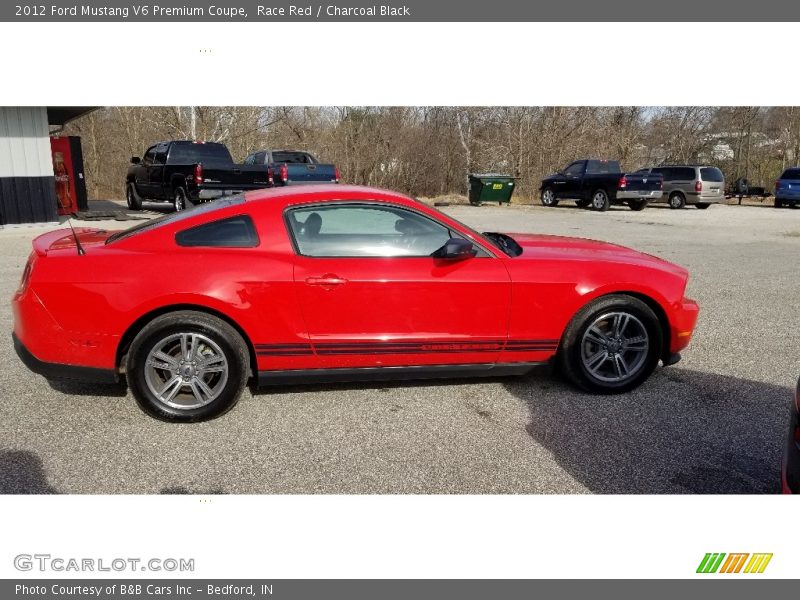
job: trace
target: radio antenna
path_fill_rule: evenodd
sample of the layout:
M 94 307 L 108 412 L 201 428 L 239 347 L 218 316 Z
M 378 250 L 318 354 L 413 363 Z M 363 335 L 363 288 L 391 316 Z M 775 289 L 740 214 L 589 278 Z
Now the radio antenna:
M 81 256 L 85 255 L 85 251 L 82 246 L 75 230 L 71 222 L 71 214 L 68 214 L 68 223 L 75 241 L 78 255 Z

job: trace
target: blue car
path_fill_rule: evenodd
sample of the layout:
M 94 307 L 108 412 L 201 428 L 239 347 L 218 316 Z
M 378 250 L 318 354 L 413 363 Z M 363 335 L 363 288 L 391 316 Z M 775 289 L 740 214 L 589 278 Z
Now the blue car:
M 794 207 L 800 203 L 800 167 L 792 167 L 785 170 L 776 183 L 775 188 L 775 207 L 780 208 L 784 206 Z

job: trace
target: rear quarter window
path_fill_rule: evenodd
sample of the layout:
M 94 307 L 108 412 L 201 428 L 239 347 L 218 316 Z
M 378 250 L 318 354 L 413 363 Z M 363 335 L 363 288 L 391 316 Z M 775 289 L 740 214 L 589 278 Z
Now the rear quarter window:
M 253 223 L 249 216 L 241 215 L 199 225 L 179 232 L 175 236 L 177 245 L 185 247 L 213 247 L 236 248 L 248 248 L 258 246 L 259 240 Z
M 724 175 L 718 168 L 714 167 L 705 167 L 700 169 L 700 173 L 702 181 L 711 182 L 724 182 Z

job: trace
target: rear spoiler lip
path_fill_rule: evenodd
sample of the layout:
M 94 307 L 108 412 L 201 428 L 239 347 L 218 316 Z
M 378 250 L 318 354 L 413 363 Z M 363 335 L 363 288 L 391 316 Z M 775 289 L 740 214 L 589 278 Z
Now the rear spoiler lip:
M 43 234 L 35 238 L 32 242 L 33 249 L 37 255 L 42 257 L 46 256 L 50 247 L 57 241 L 66 237 L 73 237 L 72 231 L 68 229 L 58 229 Z M 92 228 L 76 228 L 75 231 L 76 234 L 98 231 L 100 229 Z

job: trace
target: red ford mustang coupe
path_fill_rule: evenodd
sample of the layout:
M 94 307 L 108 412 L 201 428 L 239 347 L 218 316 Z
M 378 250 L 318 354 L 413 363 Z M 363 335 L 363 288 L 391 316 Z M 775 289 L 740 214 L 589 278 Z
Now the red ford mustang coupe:
M 641 384 L 661 362 L 672 365 L 689 342 L 698 313 L 697 303 L 685 297 L 687 270 L 663 260 L 616 245 L 582 239 L 524 234 L 479 233 L 416 200 L 392 192 L 364 187 L 323 185 L 269 189 L 233 197 L 161 217 L 120 232 L 87 229 L 54 231 L 37 237 L 13 301 L 15 348 L 28 368 L 45 376 L 113 382 L 124 377 L 141 406 L 155 417 L 177 421 L 196 421 L 216 416 L 233 406 L 251 376 L 260 384 L 483 375 L 522 374 L 538 363 L 554 360 L 564 376 L 581 389 L 598 393 L 623 393 Z

